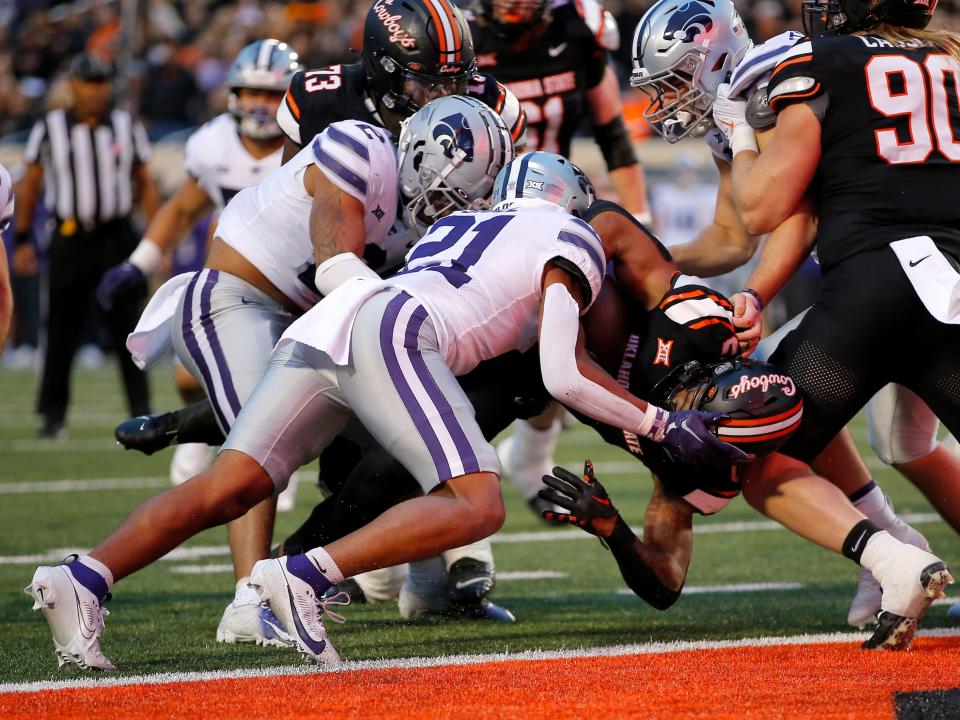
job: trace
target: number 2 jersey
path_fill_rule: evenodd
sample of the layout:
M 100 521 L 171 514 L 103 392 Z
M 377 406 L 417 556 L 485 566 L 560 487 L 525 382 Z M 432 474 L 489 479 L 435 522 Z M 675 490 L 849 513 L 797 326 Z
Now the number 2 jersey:
M 928 234 L 942 250 L 960 259 L 960 148 L 959 61 L 936 48 L 918 43 L 894 45 L 880 37 L 843 35 L 804 39 L 785 54 L 772 74 L 768 90 L 771 108 L 778 113 L 792 103 L 807 102 L 824 111 L 822 122 L 821 158 L 814 185 L 820 220 L 817 242 L 819 261 L 826 268 L 856 253 L 885 246 L 893 241 Z
M 314 284 L 315 264 L 309 224 L 313 199 L 304 188 L 304 175 L 309 166 L 314 165 L 339 189 L 360 201 L 364 208 L 365 240 L 364 258 L 373 270 L 382 273 L 400 266 L 410 243 L 410 234 L 398 231 L 399 222 L 395 224 L 398 202 L 398 175 L 395 146 L 388 131 L 363 122 L 345 121 L 330 125 L 292 159 L 257 184 L 238 193 L 221 215 L 216 234 L 258 268 L 287 298 L 306 311 L 320 299 Z

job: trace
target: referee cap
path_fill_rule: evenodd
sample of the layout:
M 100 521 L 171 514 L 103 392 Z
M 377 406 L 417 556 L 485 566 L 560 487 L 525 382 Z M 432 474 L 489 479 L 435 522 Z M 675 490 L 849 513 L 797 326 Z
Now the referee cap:
M 84 52 L 74 57 L 70 64 L 69 71 L 70 77 L 88 81 L 105 80 L 112 80 L 115 74 L 113 65 L 110 61 L 88 52 Z

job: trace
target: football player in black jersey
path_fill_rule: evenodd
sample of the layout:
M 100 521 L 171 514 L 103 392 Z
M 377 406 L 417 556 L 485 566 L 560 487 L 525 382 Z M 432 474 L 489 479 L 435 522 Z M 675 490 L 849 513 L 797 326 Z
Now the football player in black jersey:
M 526 121 L 517 99 L 489 75 L 477 73 L 476 59 L 469 28 L 460 11 L 448 0 L 375 0 L 365 19 L 361 61 L 299 72 L 294 76 L 277 114 L 277 120 L 285 135 L 284 162 L 332 122 L 348 119 L 361 120 L 384 127 L 396 135 L 401 121 L 432 99 L 445 95 L 467 94 L 478 98 L 501 114 L 518 148 L 525 143 Z
M 816 242 L 823 275 L 816 301 L 797 329 L 785 338 L 771 359 L 792 375 L 803 390 L 807 406 L 805 421 L 783 451 L 803 461 L 812 460 L 878 389 L 893 381 L 915 391 L 955 435 L 960 428 L 960 319 L 956 288 L 960 286 L 960 209 L 954 199 L 960 189 L 960 154 L 953 130 L 960 118 L 955 99 L 960 63 L 960 36 L 926 29 L 936 4 L 893 0 L 811 0 L 804 3 L 805 29 L 814 36 L 795 45 L 773 72 L 768 90 L 771 109 L 777 113 L 777 133 L 761 155 L 746 132 L 742 106 L 728 100 L 724 110 L 730 114 L 734 196 L 744 221 L 755 233 L 771 229 L 790 213 L 809 191 L 816 199 L 819 224 Z M 776 245 L 766 247 L 750 283 L 772 295 L 780 286 L 769 278 L 783 270 Z M 945 567 L 920 568 L 917 582 L 930 600 L 950 577 Z M 866 553 L 874 550 L 873 527 L 856 550 Z M 896 626 L 901 623 L 881 611 L 880 622 Z
M 611 182 L 625 208 L 646 223 L 649 219 L 644 173 L 633 148 L 623 119 L 619 88 L 613 71 L 607 61 L 607 53 L 617 47 L 619 35 L 615 20 L 597 0 L 459 0 L 472 33 L 479 68 L 491 73 L 517 96 L 526 114 L 528 146 L 532 149 L 550 151 L 569 157 L 573 135 L 585 116 L 589 116 L 593 126 L 593 134 L 606 162 Z

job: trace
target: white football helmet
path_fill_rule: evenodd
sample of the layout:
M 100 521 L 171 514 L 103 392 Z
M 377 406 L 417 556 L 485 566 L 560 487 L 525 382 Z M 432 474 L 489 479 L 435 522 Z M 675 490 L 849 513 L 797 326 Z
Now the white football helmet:
M 255 139 L 268 139 L 280 136 L 282 132 L 276 121 L 276 105 L 258 103 L 251 106 L 243 106 L 237 92 L 243 89 L 265 91 L 282 95 L 286 90 L 294 74 L 303 69 L 296 52 L 286 44 L 274 39 L 257 40 L 245 47 L 238 53 L 228 72 L 226 83 L 229 90 L 228 101 L 228 110 L 236 119 L 241 133 Z
M 641 89 L 651 100 L 643 115 L 656 131 L 669 141 L 674 142 L 689 135 L 702 136 L 712 125 L 711 111 L 719 85 L 727 81 L 732 70 L 752 45 L 743 23 L 731 0 L 660 0 L 644 14 L 635 31 L 632 46 L 633 67 L 631 86 Z
M 596 199 L 596 192 L 588 177 L 577 166 L 561 155 L 543 151 L 524 153 L 502 170 L 495 183 L 492 202 L 497 206 L 521 198 L 541 199 L 558 205 L 566 211 L 580 217 Z
M 422 236 L 433 222 L 457 210 L 485 209 L 490 207 L 489 196 L 495 179 L 501 168 L 513 159 L 513 143 L 508 129 L 499 114 L 482 102 L 472 97 L 454 95 L 434 99 L 403 123 L 398 144 L 400 185 L 403 198 L 405 222 Z

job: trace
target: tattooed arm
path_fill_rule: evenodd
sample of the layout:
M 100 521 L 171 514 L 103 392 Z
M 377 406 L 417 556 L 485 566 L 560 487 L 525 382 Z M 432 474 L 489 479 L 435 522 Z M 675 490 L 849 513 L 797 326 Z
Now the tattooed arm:
M 364 211 L 361 203 L 332 184 L 320 170 L 312 166 L 307 169 L 304 180 L 305 187 L 313 197 L 309 224 L 316 265 L 320 265 L 325 261 L 341 253 L 350 252 L 362 258 L 364 250 L 365 240 Z

